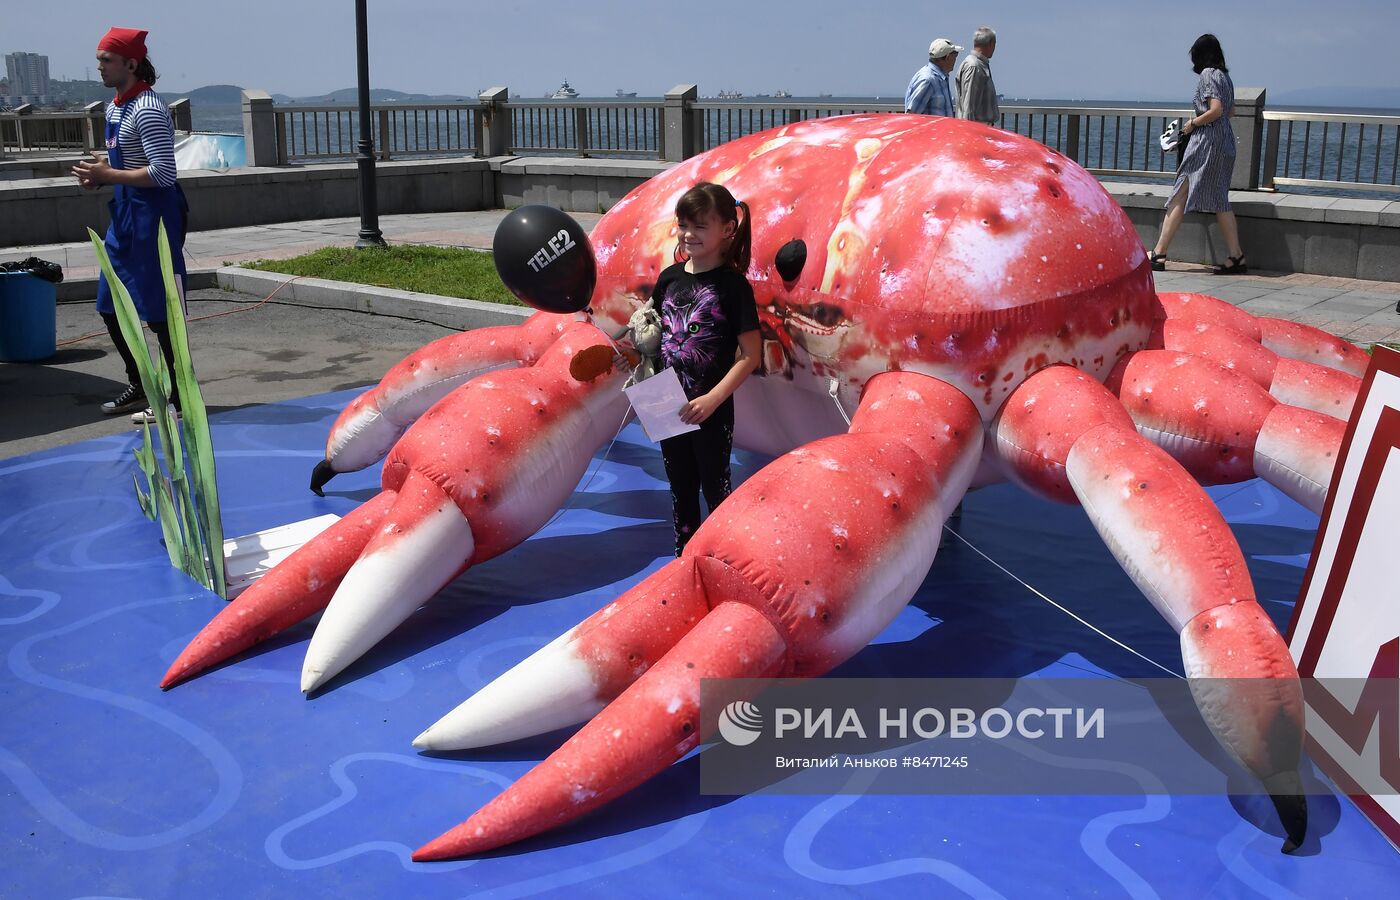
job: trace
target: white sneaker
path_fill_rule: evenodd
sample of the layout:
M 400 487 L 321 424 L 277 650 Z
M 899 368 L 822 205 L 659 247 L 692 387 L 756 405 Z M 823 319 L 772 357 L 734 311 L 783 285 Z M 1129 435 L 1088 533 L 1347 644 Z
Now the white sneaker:
M 145 410 L 134 413 L 129 417 L 134 424 L 156 424 L 156 415 L 151 407 L 147 407 Z M 175 412 L 175 416 L 177 420 L 181 419 L 181 414 L 178 408 Z

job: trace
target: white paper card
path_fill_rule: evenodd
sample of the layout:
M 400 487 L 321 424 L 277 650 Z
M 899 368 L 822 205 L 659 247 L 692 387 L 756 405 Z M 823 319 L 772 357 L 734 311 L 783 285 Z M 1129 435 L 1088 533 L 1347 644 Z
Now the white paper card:
M 668 368 L 645 380 L 626 388 L 625 392 L 649 439 L 654 442 L 699 429 L 699 425 L 683 423 L 680 418 L 680 412 L 687 399 L 674 369 Z

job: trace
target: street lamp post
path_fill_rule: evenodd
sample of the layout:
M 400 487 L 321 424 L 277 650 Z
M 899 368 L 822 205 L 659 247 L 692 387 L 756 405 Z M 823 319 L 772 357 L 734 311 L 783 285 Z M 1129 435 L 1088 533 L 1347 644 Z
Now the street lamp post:
M 359 124 L 360 134 L 357 157 L 361 223 L 356 248 L 377 247 L 386 246 L 378 221 L 373 140 L 372 139 L 367 36 L 367 0 L 356 0 L 356 26 Z

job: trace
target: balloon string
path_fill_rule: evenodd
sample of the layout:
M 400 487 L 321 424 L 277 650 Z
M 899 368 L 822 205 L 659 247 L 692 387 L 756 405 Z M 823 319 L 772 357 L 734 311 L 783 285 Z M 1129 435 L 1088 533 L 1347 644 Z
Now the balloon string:
M 839 384 L 838 380 L 834 377 L 828 379 L 828 394 L 844 420 L 849 427 L 852 421 L 838 398 Z
M 943 528 L 989 563 L 1036 596 L 1108 641 L 1171 676 L 1180 679 L 1184 676 L 1164 666 L 1101 629 L 1049 597 L 993 559 L 958 532 L 949 527 L 945 521 Z M 629 406 L 629 414 L 625 416 L 601 457 L 594 465 L 588 477 L 581 487 L 575 489 L 574 496 L 586 493 L 602 466 L 606 462 L 622 431 L 631 420 L 631 411 Z M 564 513 L 576 505 L 572 498 L 570 503 L 558 511 L 541 529 L 547 528 L 560 518 Z M 835 395 L 836 383 L 833 379 L 831 394 L 833 400 L 849 424 L 850 420 Z
M 943 528 L 988 562 L 1035 595 L 1107 640 L 1170 675 L 1177 678 L 1185 678 L 1182 675 L 1160 664 L 1093 625 L 1080 616 L 1058 603 L 1017 576 L 981 550 L 945 523 Z
M 1172 676 L 1179 678 L 1183 676 L 1165 667 L 1103 631 L 1047 596 L 998 563 L 945 523 L 943 528 L 1005 574 L 1034 594 L 1051 605 L 1109 641 Z M 849 427 L 851 419 L 838 399 L 839 382 L 834 378 L 829 378 L 828 395 Z

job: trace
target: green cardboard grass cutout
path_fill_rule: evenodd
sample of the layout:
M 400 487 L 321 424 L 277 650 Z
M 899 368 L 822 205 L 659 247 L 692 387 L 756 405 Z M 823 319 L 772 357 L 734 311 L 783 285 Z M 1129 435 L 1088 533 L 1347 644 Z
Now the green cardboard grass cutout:
M 158 234 L 158 249 L 164 283 L 167 317 L 175 364 L 174 384 L 178 386 L 183 418 L 177 417 L 169 402 L 173 379 L 160 352 L 151 353 L 129 292 L 115 275 L 101 238 L 89 228 L 88 232 L 111 291 L 122 336 L 137 362 L 142 387 L 155 416 L 161 451 L 159 459 L 153 449 L 150 424 L 143 424 L 143 444 L 134 453 L 142 478 L 132 474 L 142 512 L 160 524 L 171 563 L 222 597 L 227 596 L 222 527 L 212 446 L 210 439 L 207 413 L 189 354 L 183 309 L 175 279 L 167 234 L 162 221 Z

